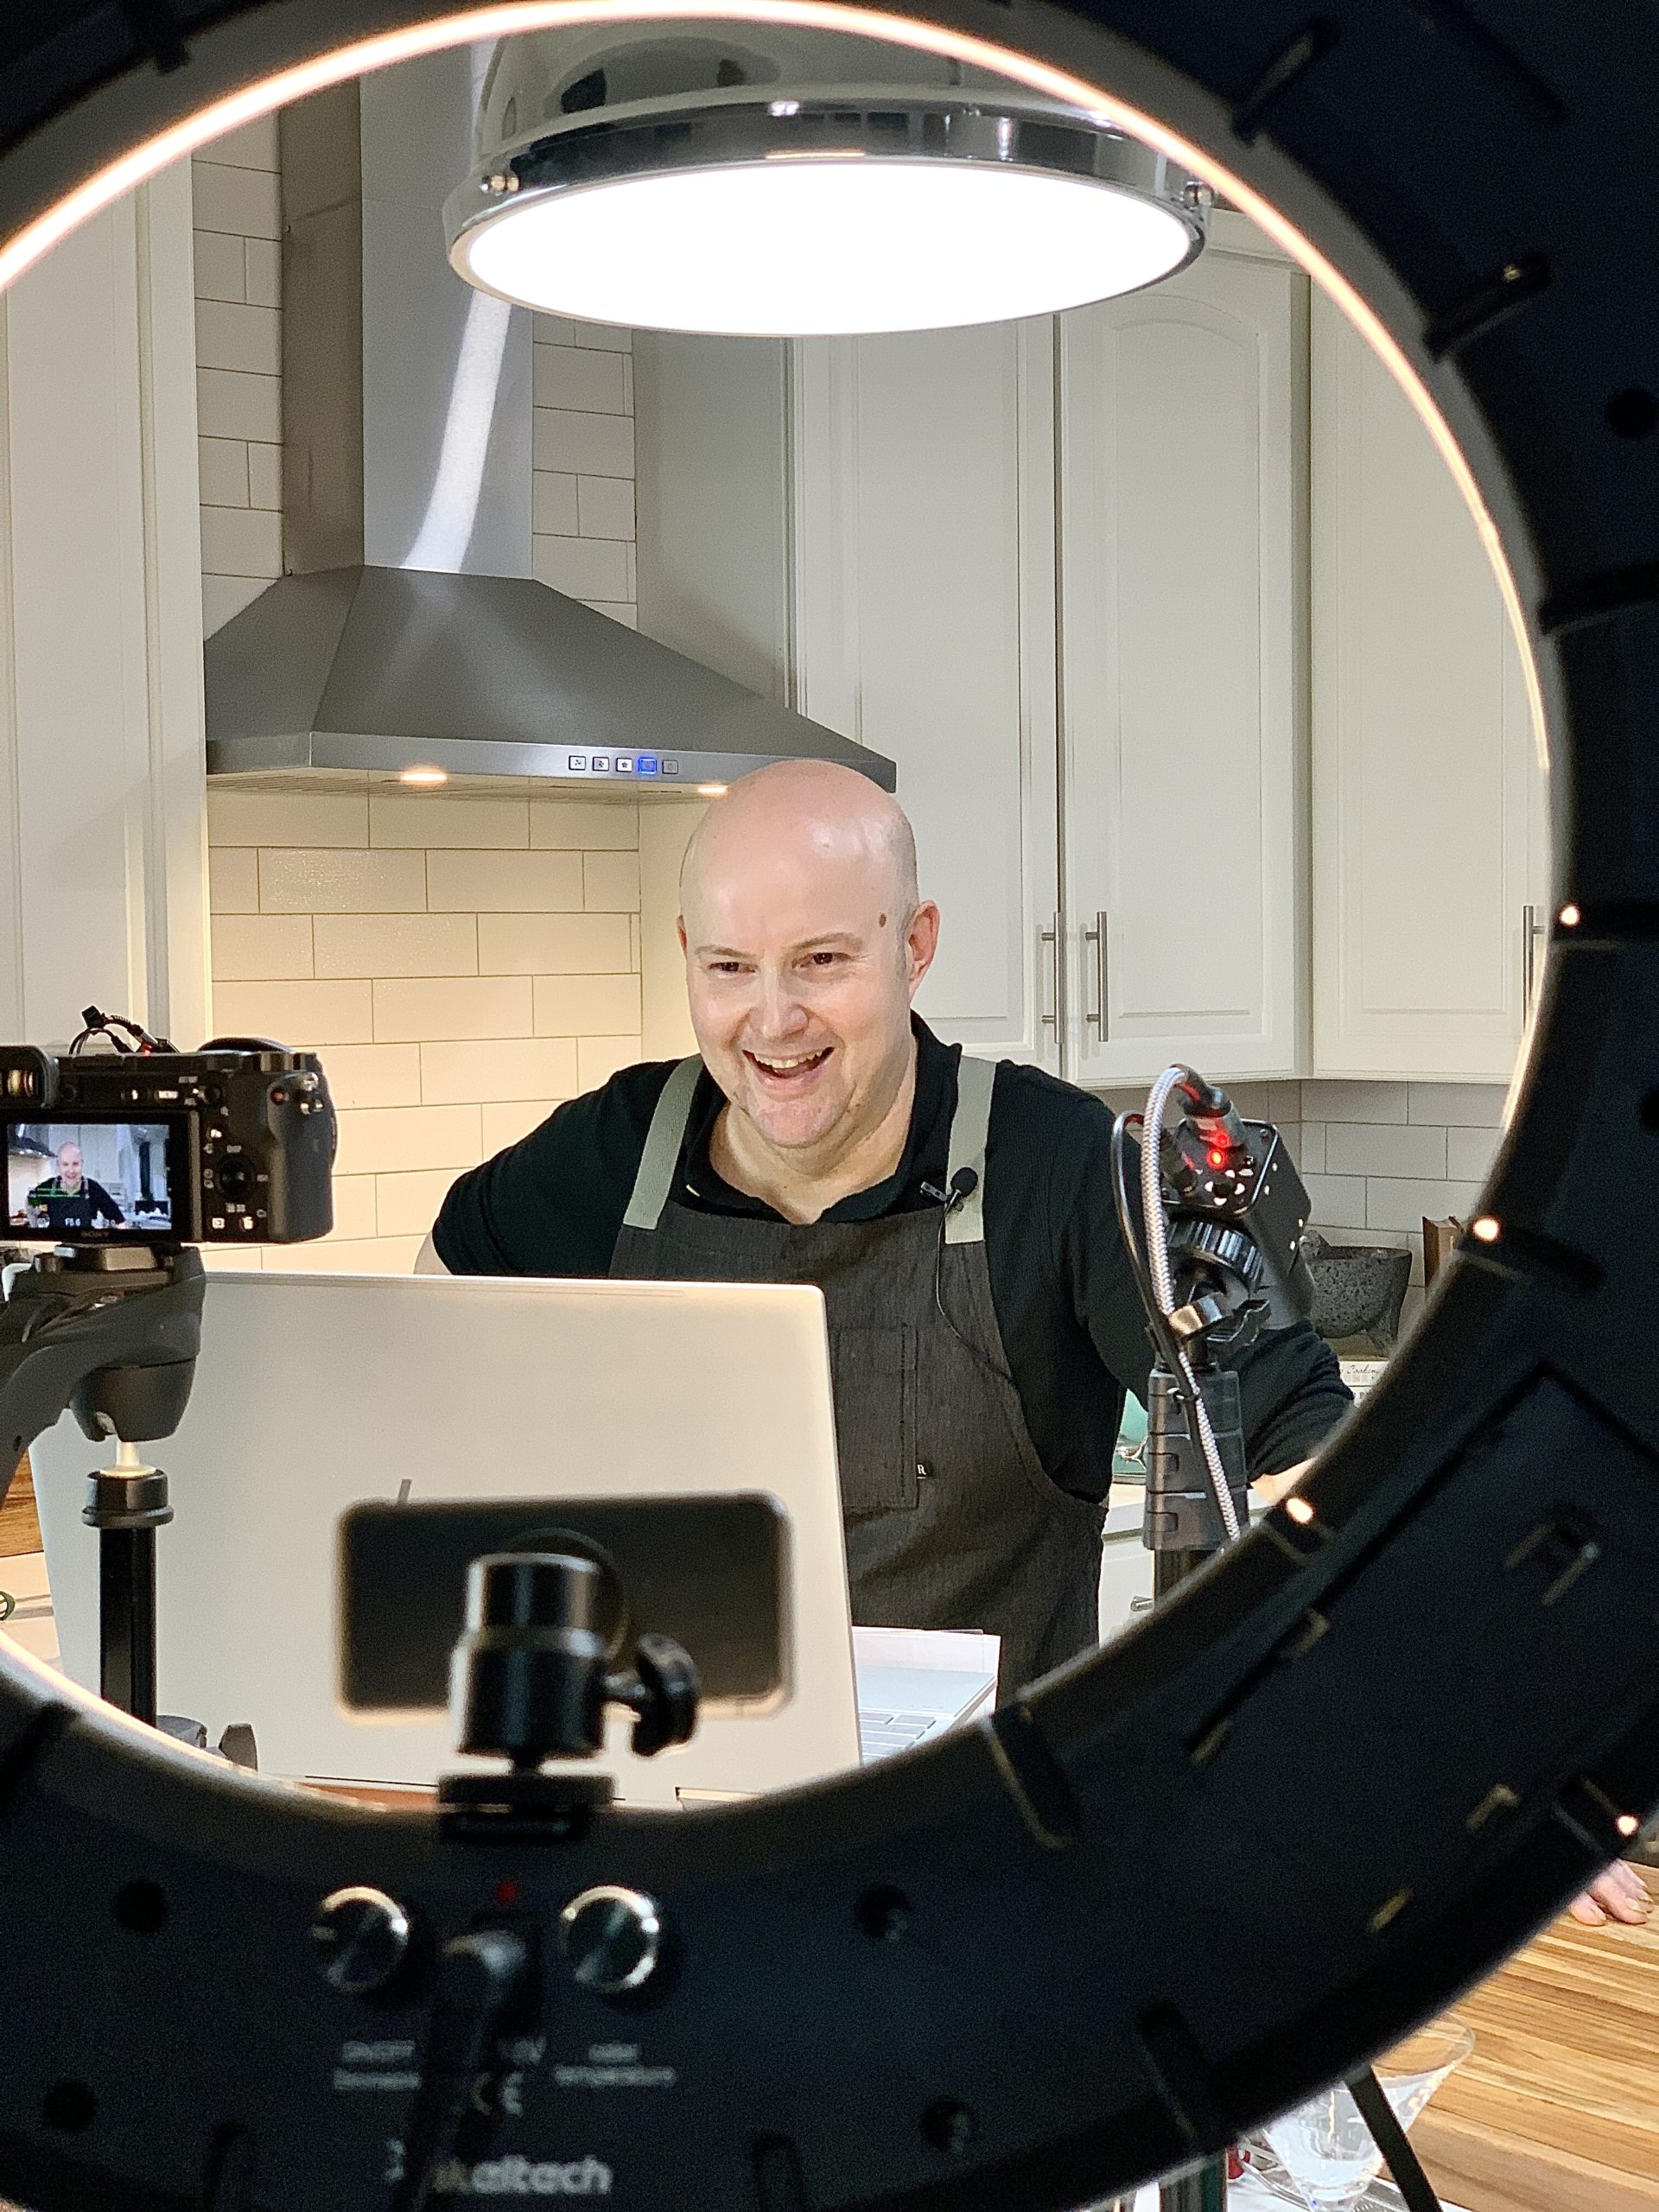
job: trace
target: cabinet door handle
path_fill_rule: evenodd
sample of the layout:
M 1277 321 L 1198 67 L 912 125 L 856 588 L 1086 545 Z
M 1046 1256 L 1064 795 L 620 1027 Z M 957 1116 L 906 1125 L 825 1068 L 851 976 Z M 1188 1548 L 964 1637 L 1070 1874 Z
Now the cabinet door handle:
M 1052 1009 L 1046 1007 L 1040 1016 L 1039 1027 L 1053 1029 L 1058 1043 L 1062 1033 L 1062 1019 L 1065 1003 L 1065 943 L 1063 916 L 1057 911 L 1052 917 L 1050 925 L 1039 932 L 1039 946 L 1053 948 L 1052 972 L 1053 998 Z
M 1523 906 L 1523 995 L 1522 1012 L 1530 1011 L 1539 978 L 1538 950 L 1541 939 L 1547 944 L 1548 934 L 1548 922 L 1540 918 L 1540 909 L 1532 903 Z
M 1085 1023 L 1094 1025 L 1102 1043 L 1107 1041 L 1109 1034 L 1109 1017 L 1108 950 L 1108 915 L 1103 910 L 1096 912 L 1094 927 L 1083 932 L 1084 942 L 1095 947 L 1095 1004 L 1084 1015 Z

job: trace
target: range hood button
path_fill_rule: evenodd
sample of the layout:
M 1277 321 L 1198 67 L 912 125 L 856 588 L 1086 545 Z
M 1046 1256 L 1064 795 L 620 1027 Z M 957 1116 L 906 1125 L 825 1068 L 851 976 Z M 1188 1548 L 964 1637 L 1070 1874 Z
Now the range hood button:
M 588 766 L 587 755 L 578 753 L 573 753 L 569 756 L 569 767 L 573 771 L 585 771 Z

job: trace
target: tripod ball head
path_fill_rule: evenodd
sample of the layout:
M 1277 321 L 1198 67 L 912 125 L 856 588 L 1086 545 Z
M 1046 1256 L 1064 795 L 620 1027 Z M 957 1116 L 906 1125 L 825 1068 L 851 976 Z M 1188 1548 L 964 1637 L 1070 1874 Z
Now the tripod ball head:
M 471 1563 L 467 1580 L 466 1630 L 454 1649 L 450 1698 L 459 1750 L 505 1758 L 519 1772 L 531 1772 L 550 1758 L 595 1758 L 603 1748 L 607 1707 L 620 1703 L 635 1714 L 632 1748 L 645 1758 L 688 1739 L 695 1728 L 698 1694 L 696 1666 L 680 1646 L 663 1636 L 642 1637 L 631 1669 L 612 1669 L 615 1647 L 606 1628 L 621 1611 L 613 1568 L 580 1551 L 550 1550 L 486 1554 Z

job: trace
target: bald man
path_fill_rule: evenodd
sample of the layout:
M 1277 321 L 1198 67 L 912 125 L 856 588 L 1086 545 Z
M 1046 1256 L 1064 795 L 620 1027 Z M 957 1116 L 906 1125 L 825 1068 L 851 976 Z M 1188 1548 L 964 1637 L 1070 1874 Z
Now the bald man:
M 1001 1636 L 1004 1694 L 1095 1643 L 1102 1516 L 1126 1388 L 1144 1394 L 1149 1362 L 1142 1313 L 1116 1218 L 1108 1155 L 1111 1115 L 1101 1102 L 1031 1067 L 974 1060 L 938 1040 L 910 1008 L 938 945 L 940 914 L 918 892 L 911 827 L 895 802 L 855 771 L 804 762 L 767 768 L 739 783 L 704 816 L 685 856 L 680 930 L 698 1058 L 628 1067 L 453 1185 L 423 1259 L 456 1273 L 817 1283 L 827 1299 L 854 1618 L 883 1624 L 982 1629 Z M 1284 1471 L 1304 1459 L 1351 1403 L 1332 1355 L 1309 1328 L 1263 1337 L 1240 1363 L 1251 1471 Z

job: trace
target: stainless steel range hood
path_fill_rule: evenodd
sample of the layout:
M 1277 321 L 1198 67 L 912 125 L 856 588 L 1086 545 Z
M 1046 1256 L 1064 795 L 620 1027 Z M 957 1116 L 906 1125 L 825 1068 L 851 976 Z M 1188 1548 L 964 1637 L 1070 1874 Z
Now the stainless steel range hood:
M 729 781 L 770 761 L 808 758 L 842 762 L 893 788 L 893 763 L 531 578 L 531 330 L 528 315 L 467 288 L 446 264 L 440 207 L 469 161 L 480 58 L 460 48 L 322 94 L 283 114 L 284 575 L 206 641 L 207 772 L 241 776 L 340 771 L 535 777 L 579 786 L 670 791 Z

